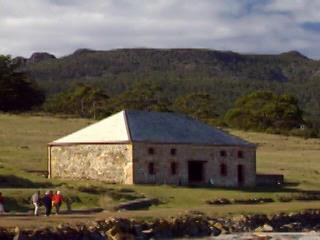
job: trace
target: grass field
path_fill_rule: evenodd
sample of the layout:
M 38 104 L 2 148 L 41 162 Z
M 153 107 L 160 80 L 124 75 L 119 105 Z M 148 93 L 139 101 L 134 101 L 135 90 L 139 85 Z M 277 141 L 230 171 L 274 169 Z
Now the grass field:
M 284 174 L 287 184 L 282 188 L 229 189 L 201 188 L 192 188 L 184 187 L 139 185 L 129 186 L 113 185 L 92 181 L 72 181 L 56 180 L 50 181 L 43 176 L 47 162 L 47 143 L 75 130 L 90 124 L 91 120 L 79 119 L 69 119 L 39 116 L 19 115 L 13 115 L 1 114 L 0 119 L 0 188 L 7 200 L 7 208 L 11 211 L 28 211 L 31 207 L 29 201 L 31 194 L 37 189 L 44 191 L 48 189 L 61 189 L 65 195 L 74 201 L 73 207 L 78 208 L 98 207 L 109 208 L 118 203 L 143 196 L 159 198 L 163 203 L 146 211 L 138 211 L 123 213 L 128 215 L 141 217 L 165 215 L 173 215 L 192 210 L 197 210 L 217 215 L 260 212 L 269 213 L 281 211 L 293 211 L 308 208 L 320 208 L 320 201 L 305 201 L 279 202 L 279 197 L 290 197 L 301 192 L 320 191 L 320 139 L 307 139 L 267 134 L 230 130 L 231 133 L 258 144 L 257 159 L 257 172 L 262 173 L 277 173 Z M 221 197 L 239 199 L 257 197 L 267 197 L 275 199 L 274 203 L 259 205 L 252 205 L 210 206 L 204 203 L 208 200 Z

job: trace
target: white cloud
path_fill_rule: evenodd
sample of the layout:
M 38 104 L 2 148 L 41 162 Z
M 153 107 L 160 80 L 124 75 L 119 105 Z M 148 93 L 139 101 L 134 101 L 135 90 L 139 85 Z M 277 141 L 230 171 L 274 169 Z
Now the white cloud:
M 36 51 L 47 51 L 61 56 L 70 53 L 78 48 L 106 49 L 126 47 L 185 47 L 208 48 L 248 52 L 273 53 L 296 49 L 312 57 L 320 57 L 320 52 L 316 45 L 320 39 L 318 31 L 308 31 L 302 27 L 303 23 L 320 21 L 320 16 L 316 10 L 320 8 L 320 1 L 316 0 L 177 0 L 36 0 L 21 1 L 17 0 L 0 0 L 0 53 L 27 56 Z

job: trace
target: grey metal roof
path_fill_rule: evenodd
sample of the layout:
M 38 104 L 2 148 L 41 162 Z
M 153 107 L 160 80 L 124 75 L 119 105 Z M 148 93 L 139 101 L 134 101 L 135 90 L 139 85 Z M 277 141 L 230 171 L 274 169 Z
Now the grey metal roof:
M 251 147 L 255 147 L 255 145 L 246 141 L 210 126 L 192 118 L 186 116 L 182 114 L 162 112 L 151 112 L 131 110 L 125 110 L 126 118 L 131 137 L 131 141 L 151 142 L 162 143 L 198 144 L 221 145 L 235 145 Z

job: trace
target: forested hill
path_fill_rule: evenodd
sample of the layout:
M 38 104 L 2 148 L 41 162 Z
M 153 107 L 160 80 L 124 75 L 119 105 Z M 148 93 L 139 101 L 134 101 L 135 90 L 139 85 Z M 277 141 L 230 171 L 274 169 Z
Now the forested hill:
M 16 58 L 30 75 L 34 79 L 50 94 L 59 92 L 77 82 L 85 82 L 103 87 L 109 96 L 113 96 L 122 92 L 135 82 L 142 80 L 154 82 L 163 88 L 163 96 L 172 97 L 192 92 L 207 92 L 214 96 L 221 111 L 229 108 L 237 97 L 258 89 L 270 90 L 280 93 L 286 92 L 291 93 L 298 97 L 305 110 L 315 114 L 320 112 L 320 62 L 310 59 L 295 51 L 274 55 L 241 54 L 229 52 L 200 49 L 122 49 L 107 51 L 97 51 L 85 49 L 81 49 L 68 56 L 57 58 L 47 53 L 36 53 L 30 59 Z

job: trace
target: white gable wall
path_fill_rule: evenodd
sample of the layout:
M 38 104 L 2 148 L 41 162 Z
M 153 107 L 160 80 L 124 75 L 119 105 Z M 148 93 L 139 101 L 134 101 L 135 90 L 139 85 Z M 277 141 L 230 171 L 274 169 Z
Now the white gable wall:
M 127 128 L 126 123 L 126 118 L 125 113 L 126 112 L 122 111 L 114 115 L 80 130 L 73 133 L 57 140 L 53 141 L 52 144 L 75 143 L 98 143 L 119 142 L 128 142 L 130 139 Z

